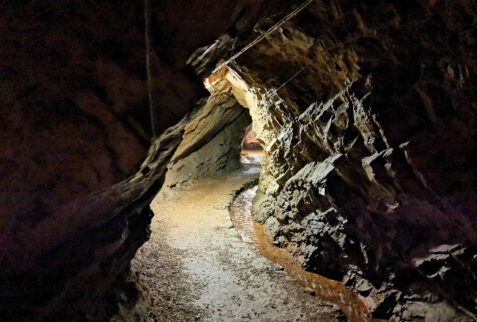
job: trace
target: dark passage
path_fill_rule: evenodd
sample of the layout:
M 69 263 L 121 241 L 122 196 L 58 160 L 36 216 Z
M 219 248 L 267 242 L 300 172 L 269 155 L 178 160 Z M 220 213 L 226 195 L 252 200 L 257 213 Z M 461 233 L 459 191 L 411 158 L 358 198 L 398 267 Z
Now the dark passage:
M 467 0 L 438 1 L 270 0 L 143 0 L 65 1 L 2 0 L 0 10 L 0 321 L 247 321 L 323 321 L 377 319 L 393 321 L 477 321 L 477 167 L 476 37 L 477 1 Z M 255 227 L 257 249 L 241 240 L 226 209 L 238 191 L 257 185 L 256 195 L 245 203 L 247 227 Z

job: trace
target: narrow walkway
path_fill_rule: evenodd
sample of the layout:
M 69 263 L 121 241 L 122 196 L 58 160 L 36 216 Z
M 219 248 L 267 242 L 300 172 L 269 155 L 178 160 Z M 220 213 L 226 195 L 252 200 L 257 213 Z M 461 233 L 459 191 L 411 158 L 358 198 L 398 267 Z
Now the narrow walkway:
M 227 207 L 233 196 L 232 192 L 259 175 L 259 168 L 253 169 L 249 168 L 241 171 L 214 179 L 203 180 L 174 196 L 159 195 L 153 202 L 152 207 L 155 214 L 152 225 L 152 237 L 138 253 L 133 263 L 133 270 L 142 272 L 142 278 L 151 290 L 155 303 L 154 312 L 150 313 L 151 320 L 167 321 L 335 321 L 341 316 L 336 307 L 313 295 L 285 273 L 281 267 L 270 262 L 259 254 L 254 247 L 242 241 L 240 236 L 232 225 Z

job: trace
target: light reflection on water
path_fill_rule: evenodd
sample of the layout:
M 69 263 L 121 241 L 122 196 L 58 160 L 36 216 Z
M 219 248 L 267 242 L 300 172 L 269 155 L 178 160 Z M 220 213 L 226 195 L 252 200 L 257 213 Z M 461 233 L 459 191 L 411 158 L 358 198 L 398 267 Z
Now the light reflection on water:
M 296 261 L 294 257 L 285 249 L 275 247 L 265 233 L 263 225 L 254 221 L 251 211 L 252 200 L 256 194 L 257 186 L 244 191 L 237 196 L 233 202 L 230 209 L 230 214 L 232 222 L 244 241 L 254 245 L 262 255 L 271 261 L 282 266 L 288 274 L 299 281 L 305 286 L 313 289 L 316 295 L 326 300 L 339 306 L 340 308 L 350 321 L 372 321 L 367 311 L 365 306 L 358 297 L 341 283 L 304 270 Z

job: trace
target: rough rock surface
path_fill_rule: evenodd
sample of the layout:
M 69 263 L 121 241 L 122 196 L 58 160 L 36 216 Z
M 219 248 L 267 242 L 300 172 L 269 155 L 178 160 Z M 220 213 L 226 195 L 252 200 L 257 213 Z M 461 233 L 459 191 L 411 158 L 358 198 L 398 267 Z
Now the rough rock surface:
M 264 147 L 266 156 L 260 187 L 254 206 L 256 218 L 265 224 L 277 244 L 292 249 L 307 269 L 345 282 L 362 297 L 375 317 L 403 320 L 432 319 L 439 311 L 443 320 L 476 319 L 477 280 L 475 275 L 477 250 L 477 211 L 475 157 L 472 151 L 476 149 L 475 53 L 475 4 L 469 1 L 404 3 L 375 1 L 371 4 L 348 1 L 316 1 L 301 14 L 230 64 L 208 78 L 210 92 L 232 93 L 242 105 L 249 108 L 257 137 Z
M 250 124 L 251 120 L 248 112 L 230 95 L 210 96 L 204 105 L 195 112 L 190 121 L 186 126 L 182 140 L 171 160 L 161 193 L 167 193 L 170 188 L 177 189 L 184 186 L 189 185 L 199 178 L 212 177 L 240 168 L 241 141 L 243 137 L 245 128 Z
M 210 77 L 211 91 L 231 93 L 250 112 L 256 132 L 266 154 L 255 210 L 279 245 L 296 247 L 296 255 L 309 270 L 343 280 L 361 295 L 376 316 L 404 320 L 432 319 L 438 311 L 449 321 L 463 313 L 475 319 L 477 255 L 476 141 L 476 87 L 475 26 L 477 10 L 475 1 L 387 1 L 315 0 L 307 9 L 220 72 Z M 0 315 L 7 320 L 57 319 L 104 320 L 112 314 L 119 300 L 111 285 L 121 285 L 131 257 L 148 236 L 149 202 L 161 187 L 167 164 L 181 140 L 185 123 L 166 131 L 192 110 L 204 91 L 194 72 L 205 77 L 217 60 L 226 58 L 286 14 L 291 2 L 250 0 L 234 1 L 151 1 L 151 102 L 147 98 L 143 1 L 118 0 L 94 1 L 67 0 L 54 2 L 5 0 L 0 3 L 0 125 L 2 186 L 0 196 Z M 161 137 L 150 147 L 149 102 L 154 107 L 156 126 Z
M 111 284 L 121 285 L 130 260 L 148 235 L 148 224 L 151 214 L 148 205 L 161 186 L 166 166 L 181 138 L 182 132 L 177 129 L 152 145 L 145 54 L 144 1 L 106 0 L 24 1 L 0 0 L 0 138 L 2 149 L 0 159 L 0 175 L 2 182 L 0 193 L 0 317 L 7 320 L 104 320 L 114 312 L 119 294 L 113 294 Z M 203 85 L 186 64 L 188 57 L 199 47 L 206 45 L 228 30 L 237 35 L 248 32 L 260 8 L 261 1 L 206 1 L 151 1 L 151 77 L 153 104 L 158 137 L 193 109 L 197 100 L 204 95 Z

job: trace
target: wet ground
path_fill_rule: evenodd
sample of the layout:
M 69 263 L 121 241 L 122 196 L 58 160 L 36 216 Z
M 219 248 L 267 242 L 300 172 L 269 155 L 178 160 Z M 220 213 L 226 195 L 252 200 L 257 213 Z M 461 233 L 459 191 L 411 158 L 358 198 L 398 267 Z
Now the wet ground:
M 245 190 L 238 195 L 234 200 L 230 208 L 230 215 L 234 226 L 241 235 L 242 240 L 255 246 L 260 253 L 269 260 L 282 266 L 289 275 L 299 281 L 305 286 L 313 290 L 317 296 L 338 305 L 350 321 L 370 321 L 371 319 L 366 308 L 357 295 L 352 292 L 341 283 L 306 271 L 300 266 L 290 252 L 285 249 L 275 247 L 265 233 L 264 226 L 254 220 L 251 211 L 252 201 L 256 193 L 257 186 Z
M 342 320 L 343 316 L 338 307 L 314 295 L 310 289 L 306 289 L 297 281 L 288 275 L 281 266 L 273 263 L 261 255 L 253 245 L 244 242 L 230 220 L 228 206 L 233 197 L 233 191 L 258 177 L 259 167 L 247 166 L 244 170 L 214 179 L 203 180 L 177 193 L 160 194 L 153 202 L 152 207 L 156 215 L 153 220 L 151 240 L 139 251 L 132 265 L 133 270 L 141 272 L 142 279 L 149 287 L 155 304 L 150 316 L 152 320 L 165 321 L 333 321 Z

